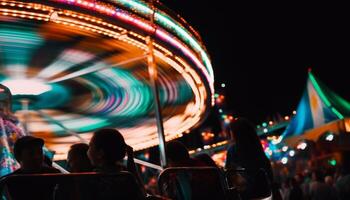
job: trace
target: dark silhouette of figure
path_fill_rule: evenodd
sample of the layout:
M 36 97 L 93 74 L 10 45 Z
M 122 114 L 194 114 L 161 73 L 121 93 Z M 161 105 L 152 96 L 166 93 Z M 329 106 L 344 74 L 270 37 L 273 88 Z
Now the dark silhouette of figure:
M 119 180 L 113 177 L 109 178 L 103 178 L 93 183 L 95 190 L 97 191 L 92 199 L 144 199 L 145 194 L 142 182 L 141 182 L 134 163 L 133 158 L 132 148 L 126 144 L 123 137 L 120 132 L 114 129 L 101 129 L 96 131 L 90 141 L 87 155 L 95 168 L 96 172 L 107 174 L 115 174 L 124 171 L 128 171 L 132 174 L 131 179 Z M 128 168 L 124 167 L 121 163 L 128 152 Z
M 174 140 L 169 142 L 166 145 L 166 152 L 168 160 L 168 166 L 171 167 L 195 167 L 206 166 L 206 164 L 200 160 L 191 158 L 185 145 L 178 141 Z
M 340 200 L 350 199 L 350 151 L 345 151 L 341 154 L 343 154 L 343 163 L 340 172 L 340 176 L 336 181 L 336 188 L 338 192 Z
M 208 154 L 204 153 L 201 153 L 197 155 L 196 154 L 195 159 L 197 159 L 201 161 L 207 165 L 209 167 L 218 167 L 215 162 Z
M 93 172 L 93 167 L 87 155 L 87 152 L 89 148 L 89 145 L 84 143 L 78 143 L 71 146 L 67 156 L 67 169 L 72 173 Z M 66 182 L 62 184 L 59 184 L 55 193 L 55 200 L 82 199 L 87 200 L 91 199 L 87 191 L 94 189 L 90 187 L 89 181 L 82 179 L 77 179 L 74 181 Z
M 16 141 L 14 145 L 14 154 L 16 159 L 20 164 L 20 168 L 7 176 L 5 177 L 9 177 L 13 175 L 28 174 L 35 174 L 56 173 L 60 173 L 59 170 L 52 167 L 47 166 L 44 162 L 43 148 L 44 142 L 42 139 L 31 136 L 24 136 Z M 29 199 L 44 200 L 48 200 L 53 198 L 53 192 L 55 184 L 33 182 L 27 181 L 22 181 L 18 182 L 11 182 L 7 184 L 7 189 L 12 199 L 16 200 Z
M 273 181 L 273 175 L 271 165 L 263 150 L 260 140 L 256 132 L 255 127 L 251 122 L 246 119 L 242 118 L 238 118 L 232 125 L 232 129 L 234 144 L 229 148 L 227 153 L 226 168 L 244 168 L 244 177 L 245 177 L 247 186 L 245 191 L 242 195 L 243 200 L 244 199 L 258 198 L 266 195 L 270 192 Z
M 93 171 L 93 167 L 87 155 L 87 152 L 89 148 L 89 145 L 84 143 L 78 143 L 71 146 L 67 156 L 67 160 L 68 170 L 71 172 L 89 172 Z
M 44 156 L 44 165 L 49 166 L 47 167 L 52 167 L 53 162 L 51 158 L 49 156 L 45 155 Z
M 221 183 L 221 174 L 214 161 L 207 154 L 199 156 L 199 158 L 191 158 L 185 145 L 178 141 L 174 140 L 167 143 L 166 150 L 169 168 L 162 172 L 159 179 L 159 187 L 163 195 L 172 199 L 224 199 L 225 197 Z
M 332 186 L 328 185 L 329 184 L 324 183 L 324 174 L 319 170 L 314 170 L 312 174 L 312 181 L 310 184 L 310 199 L 313 200 L 334 200 L 338 199 L 337 193 L 336 189 Z
M 302 200 L 303 198 L 303 193 L 301 188 L 300 187 L 300 186 L 295 178 L 290 178 L 289 181 L 290 188 L 289 197 L 288 199 L 291 200 Z

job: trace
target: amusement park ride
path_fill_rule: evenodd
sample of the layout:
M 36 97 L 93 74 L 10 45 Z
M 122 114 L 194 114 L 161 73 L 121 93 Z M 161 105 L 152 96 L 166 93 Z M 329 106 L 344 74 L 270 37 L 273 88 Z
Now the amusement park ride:
M 181 137 L 203 121 L 211 107 L 222 97 L 214 94 L 214 73 L 209 56 L 199 34 L 181 17 L 174 13 L 157 1 L 130 0 L 0 0 L 0 82 L 11 90 L 13 96 L 12 103 L 14 112 L 23 125 L 25 132 L 44 139 L 47 149 L 55 153 L 54 160 L 66 159 L 66 153 L 71 145 L 78 142 L 88 142 L 95 130 L 100 128 L 111 127 L 118 129 L 127 141 L 136 151 L 159 145 L 162 167 L 166 165 L 164 145 L 166 141 Z M 292 116 L 287 116 L 280 121 L 264 123 L 257 127 L 258 134 L 273 145 L 282 145 L 278 150 L 290 155 L 292 150 L 281 150 L 288 138 L 298 136 L 301 140 L 303 133 L 337 120 L 343 120 L 344 129 L 337 128 L 342 132 L 350 130 L 349 122 L 345 118 L 350 115 L 350 104 L 330 90 L 324 89 L 310 71 L 306 90 L 298 107 Z M 215 152 L 218 148 L 224 149 L 231 143 L 227 140 L 191 151 L 192 154 L 203 150 Z M 234 120 L 234 116 L 225 115 L 223 119 L 227 125 Z M 157 169 L 161 167 L 137 159 L 137 162 Z M 313 137 L 319 137 L 321 133 L 309 134 Z M 264 150 L 269 154 L 273 154 L 271 149 Z M 203 135 L 210 138 L 210 133 Z
M 136 151 L 160 144 L 162 165 L 165 166 L 164 142 L 180 137 L 201 122 L 214 102 L 214 77 L 210 59 L 198 33 L 182 18 L 171 11 L 157 1 L 95 0 L 0 0 L 0 19 L 1 23 L 0 34 L 0 82 L 13 92 L 13 107 L 15 114 L 23 124 L 27 133 L 44 139 L 47 148 L 55 153 L 54 160 L 65 159 L 69 146 L 78 142 L 88 142 L 94 130 L 105 127 L 118 128 L 128 142 Z

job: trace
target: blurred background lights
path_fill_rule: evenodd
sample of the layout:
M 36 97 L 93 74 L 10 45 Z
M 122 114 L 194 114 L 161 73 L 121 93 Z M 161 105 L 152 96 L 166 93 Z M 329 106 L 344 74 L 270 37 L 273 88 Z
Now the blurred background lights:
M 298 144 L 297 149 L 304 150 L 306 149 L 307 145 L 307 143 L 305 142 L 301 142 L 303 143 Z
M 333 166 L 336 166 L 337 162 L 335 159 L 330 159 L 332 160 L 328 160 L 328 163 Z
M 325 141 L 333 141 L 334 137 L 335 136 L 331 133 L 332 134 L 328 134 L 325 139 L 327 140 Z
M 289 151 L 289 156 L 292 157 L 295 155 L 295 151 L 294 150 L 290 150 L 292 151 Z
M 281 160 L 282 164 L 287 164 L 288 160 L 288 158 L 287 157 L 283 157 Z
M 283 152 L 286 152 L 288 150 L 288 146 L 283 146 L 282 149 Z

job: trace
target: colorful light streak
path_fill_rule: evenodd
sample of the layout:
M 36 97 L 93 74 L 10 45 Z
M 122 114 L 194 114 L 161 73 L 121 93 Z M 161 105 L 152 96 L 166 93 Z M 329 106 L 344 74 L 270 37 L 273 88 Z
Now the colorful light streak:
M 40 78 L 53 87 L 45 96 L 38 95 L 41 104 L 35 103 L 30 107 L 31 120 L 29 127 L 31 132 L 44 138 L 49 148 L 56 151 L 56 159 L 63 159 L 70 145 L 81 140 L 67 132 L 66 128 L 78 133 L 84 140 L 90 140 L 91 132 L 97 128 L 109 126 L 117 127 L 124 135 L 128 143 L 137 150 L 158 144 L 154 119 L 151 114 L 153 109 L 153 100 L 144 70 L 146 62 L 139 60 L 133 63 L 115 64 L 121 61 L 142 55 L 147 49 L 144 36 L 132 31 L 95 17 L 69 10 L 57 11 L 53 7 L 36 3 L 26 3 L 18 1 L 1 1 L 0 6 L 0 15 L 10 18 L 0 18 L 1 23 L 1 31 L 7 30 L 7 35 L 12 36 L 15 31 L 18 39 L 11 38 L 7 40 L 9 44 L 2 41 L 6 36 L 2 31 L 0 37 L 0 49 L 9 48 L 16 42 L 21 45 L 28 45 L 28 48 L 21 48 L 19 54 L 26 55 L 26 59 L 21 61 L 17 71 L 13 64 L 18 58 L 9 51 L 5 51 L 10 55 L 1 61 L 7 68 L 1 73 L 0 82 L 19 76 Z M 212 92 L 206 88 L 206 84 L 213 90 L 213 81 L 210 77 L 206 68 L 197 57 L 198 55 L 163 30 L 157 28 L 156 33 L 160 38 L 179 49 L 194 62 L 195 66 L 188 63 L 186 58 L 179 55 L 174 55 L 169 47 L 155 43 L 155 54 L 160 70 L 159 74 L 161 102 L 164 109 L 164 118 L 165 136 L 167 141 L 181 136 L 199 122 L 207 109 L 207 99 Z M 94 7 L 102 12 L 117 16 L 132 24 L 145 30 L 152 31 L 154 27 L 119 9 L 102 7 L 98 4 L 91 4 L 86 1 L 61 1 L 59 2 L 77 3 L 90 8 Z M 44 52 L 45 56 L 39 58 L 34 52 L 43 54 L 41 47 L 48 45 L 52 48 L 56 43 L 58 48 L 63 48 L 58 52 L 53 51 Z M 120 51 L 105 58 L 101 58 L 100 52 L 116 49 Z M 199 67 L 207 79 L 202 79 L 193 67 Z M 38 59 L 42 58 L 47 64 L 36 63 L 29 59 L 34 57 Z M 19 105 L 15 105 L 19 118 L 23 118 L 23 112 L 19 110 Z M 23 42 L 24 34 L 29 34 L 28 39 Z M 22 25 L 24 22 L 27 28 L 24 32 Z M 66 38 L 78 38 L 74 42 Z M 42 113 L 51 117 L 49 121 Z M 98 42 L 95 38 L 105 38 Z M 60 47 L 62 43 L 68 46 Z M 45 98 L 53 102 L 48 103 Z M 40 113 L 36 112 L 40 108 Z

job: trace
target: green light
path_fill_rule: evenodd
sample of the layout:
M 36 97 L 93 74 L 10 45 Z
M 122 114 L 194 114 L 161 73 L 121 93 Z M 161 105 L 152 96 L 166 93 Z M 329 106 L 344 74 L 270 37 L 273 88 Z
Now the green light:
M 345 117 L 343 115 L 334 108 L 331 108 L 332 112 L 337 115 L 339 119 L 343 119 Z
M 328 160 L 328 163 L 333 166 L 336 166 L 337 162 L 335 159 L 330 159 L 332 160 Z
M 265 122 L 263 123 L 262 124 L 263 127 L 267 127 L 267 123 Z
M 161 10 L 156 10 L 155 13 L 155 22 L 162 25 L 166 28 L 172 30 L 175 34 L 192 47 L 199 53 L 208 71 L 211 78 L 214 79 L 214 74 L 211 63 L 209 57 L 203 48 L 186 29 L 180 24 L 176 21 L 170 16 L 165 13 L 161 12 L 159 11 Z M 135 12 L 136 12 L 144 16 L 144 17 L 148 17 L 153 11 L 149 8 L 147 4 L 144 4 L 143 2 L 132 0 L 134 1 L 126 0 L 109 0 L 111 1 L 120 4 L 129 8 Z
M 321 89 L 315 78 L 311 72 L 309 73 L 309 77 L 312 83 L 315 88 L 315 89 L 320 96 L 322 100 L 326 105 L 327 107 L 331 107 L 332 112 L 340 119 L 343 119 L 344 118 L 343 115 L 334 108 L 332 106 L 330 102 Z

